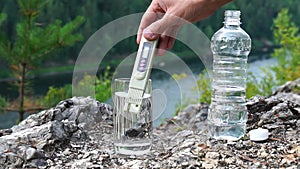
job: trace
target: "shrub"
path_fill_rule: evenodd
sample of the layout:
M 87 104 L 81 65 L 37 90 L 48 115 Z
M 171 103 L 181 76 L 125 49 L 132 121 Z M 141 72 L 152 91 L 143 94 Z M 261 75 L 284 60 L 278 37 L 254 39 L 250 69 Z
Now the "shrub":
M 199 101 L 202 103 L 210 103 L 211 101 L 211 93 L 212 93 L 211 89 L 211 85 L 210 80 L 208 74 L 204 73 L 200 73 L 199 76 L 199 80 L 197 81 L 197 85 L 198 89 L 200 92 L 200 96 Z
M 288 13 L 288 9 L 282 9 L 278 16 L 274 20 L 274 28 L 273 32 L 275 40 L 281 47 L 276 49 L 272 55 L 274 57 L 278 60 L 278 65 L 271 68 L 275 73 L 276 79 L 278 82 L 278 84 L 282 84 L 287 81 L 291 81 L 296 79 L 300 77 L 300 39 L 299 30 L 295 23 L 291 21 L 291 17 Z
M 253 74 L 249 73 L 247 80 L 246 97 L 249 98 L 256 95 L 261 95 L 266 96 L 272 94 L 272 91 L 278 86 L 283 84 L 287 81 L 295 80 L 300 77 L 300 38 L 299 31 L 295 23 L 291 21 L 291 16 L 288 15 L 288 9 L 282 9 L 278 16 L 274 20 L 274 25 L 273 32 L 275 40 L 280 46 L 279 48 L 275 49 L 271 56 L 276 58 L 278 61 L 278 65 L 272 66 L 269 70 L 261 68 L 265 75 L 259 82 Z M 200 78 L 197 83 L 201 93 L 200 102 L 205 102 L 209 103 L 210 99 L 211 91 L 207 75 L 201 74 L 199 76 Z
M 57 87 L 49 87 L 49 89 L 45 97 L 44 98 L 44 105 L 47 107 L 52 107 L 54 106 L 62 100 L 72 97 L 72 85 L 69 84 L 65 85 L 66 86 L 55 88 Z
M 108 66 L 105 70 L 100 76 L 95 78 L 95 82 L 93 82 L 94 78 L 90 75 L 85 75 L 83 79 L 79 81 L 77 86 L 76 87 L 77 90 L 79 94 L 82 94 L 89 93 L 89 90 L 90 92 L 92 88 L 95 88 L 95 99 L 103 102 L 110 98 L 111 96 L 111 78 L 110 67 Z
M 94 84 L 93 81 L 93 77 L 89 75 L 85 75 L 83 79 L 79 81 L 77 86 L 75 86 L 78 91 L 79 89 L 79 93 L 83 93 L 81 94 L 88 93 L 93 88 L 95 88 L 95 95 L 96 99 L 100 101 L 104 101 L 108 100 L 111 96 L 111 79 L 110 81 L 111 75 L 109 71 L 110 71 L 110 67 L 107 67 L 103 74 L 98 77 L 96 77 L 95 82 Z M 44 105 L 47 107 L 52 107 L 56 105 L 59 101 L 72 97 L 72 85 L 70 84 L 64 85 L 66 86 L 55 88 L 57 87 L 50 87 L 44 99 Z

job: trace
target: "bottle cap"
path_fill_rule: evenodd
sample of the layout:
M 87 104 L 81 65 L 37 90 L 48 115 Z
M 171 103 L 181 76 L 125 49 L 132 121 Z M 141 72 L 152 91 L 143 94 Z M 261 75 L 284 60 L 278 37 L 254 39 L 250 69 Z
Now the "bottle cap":
M 240 19 L 241 12 L 238 10 L 226 10 L 225 13 L 224 23 L 232 25 L 239 25 L 241 24 Z
M 225 13 L 225 17 L 230 17 L 239 18 L 241 13 L 239 10 L 226 10 Z
M 258 129 L 254 129 L 249 132 L 250 136 L 250 140 L 255 141 L 263 141 L 268 139 L 269 135 L 269 133 L 267 129 L 259 128 Z

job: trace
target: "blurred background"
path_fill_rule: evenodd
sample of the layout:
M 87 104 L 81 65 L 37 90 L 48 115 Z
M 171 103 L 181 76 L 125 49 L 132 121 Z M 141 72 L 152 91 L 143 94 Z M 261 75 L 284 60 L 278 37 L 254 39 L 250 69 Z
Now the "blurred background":
M 25 118 L 30 114 L 55 106 L 59 101 L 72 96 L 71 85 L 73 68 L 79 53 L 84 44 L 91 35 L 105 24 L 124 16 L 145 11 L 150 3 L 150 0 L 135 0 L 129 1 L 117 0 L 10 0 L 0 0 L 0 24 L 1 28 L 0 35 L 0 128 L 8 128 Z M 242 28 L 252 37 L 252 51 L 249 57 L 249 81 L 247 92 L 247 98 L 257 94 L 268 96 L 276 86 L 300 76 L 299 59 L 300 44 L 298 28 L 300 24 L 300 2 L 296 0 L 278 0 L 274 1 L 262 0 L 235 0 L 217 11 L 210 17 L 194 24 L 210 38 L 223 25 L 224 11 L 228 9 L 239 9 L 242 13 Z M 115 45 L 106 55 L 101 64 L 96 82 L 96 99 L 103 102 L 109 101 L 111 97 L 111 78 L 114 70 L 125 57 L 137 50 L 136 37 L 130 37 Z M 171 117 L 187 104 L 198 102 L 210 102 L 210 92 L 209 79 L 203 71 L 203 66 L 199 60 L 195 60 L 196 56 L 189 48 L 177 40 L 171 51 L 187 63 L 197 77 L 201 96 L 200 100 L 190 100 L 187 93 L 186 102 L 179 105 L 175 100 L 167 107 L 166 112 L 156 124 L 157 125 L 165 119 Z M 185 78 L 185 74 L 175 74 L 171 76 L 159 71 L 153 71 L 151 80 L 156 81 L 156 85 L 171 90 L 174 85 L 173 79 L 179 80 Z M 85 86 L 90 84 L 91 77 L 86 76 L 79 85 Z

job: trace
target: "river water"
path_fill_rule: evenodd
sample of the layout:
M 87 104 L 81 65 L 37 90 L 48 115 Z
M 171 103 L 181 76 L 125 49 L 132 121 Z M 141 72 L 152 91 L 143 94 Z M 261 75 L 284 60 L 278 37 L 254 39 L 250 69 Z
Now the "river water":
M 170 74 L 160 71 L 154 70 L 151 75 L 153 90 L 153 94 L 154 120 L 154 126 L 156 126 L 163 122 L 167 119 L 173 117 L 176 110 L 182 104 L 188 101 L 190 103 L 197 99 L 199 96 L 192 89 L 195 85 L 194 80 L 186 80 L 189 79 L 198 79 L 198 74 L 202 71 L 203 67 L 196 62 L 189 65 L 192 72 L 192 77 L 186 77 L 182 79 L 176 80 L 171 78 Z M 41 95 L 45 95 L 47 91 L 49 86 L 53 86 L 57 87 L 72 83 L 72 73 L 65 73 L 67 74 L 62 74 L 44 77 L 39 77 L 34 80 L 32 84 L 33 89 L 35 94 Z M 259 68 L 268 67 L 276 64 L 278 62 L 273 58 L 267 58 L 269 59 L 258 60 L 250 63 L 248 70 L 254 74 L 259 80 L 265 75 Z M 0 128 L 8 128 L 15 124 L 18 118 L 18 112 L 9 112 L 7 113 L 0 113 Z M 4 82 L 0 82 L 0 95 L 7 97 L 17 97 L 16 89 L 12 88 L 8 83 Z M 110 98 L 106 103 L 113 104 Z

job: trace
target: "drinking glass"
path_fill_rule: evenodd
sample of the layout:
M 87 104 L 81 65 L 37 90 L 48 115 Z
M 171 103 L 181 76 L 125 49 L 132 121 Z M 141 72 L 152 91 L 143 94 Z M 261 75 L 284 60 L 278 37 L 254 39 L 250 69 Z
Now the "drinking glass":
M 129 155 L 141 155 L 149 153 L 151 148 L 152 140 L 152 92 L 151 81 L 149 78 L 146 88 L 142 101 L 141 109 L 140 109 L 139 113 L 124 111 L 125 100 L 128 95 L 129 84 L 130 80 L 129 78 L 120 78 L 114 80 L 113 98 L 114 102 L 114 145 L 116 153 L 120 154 Z

